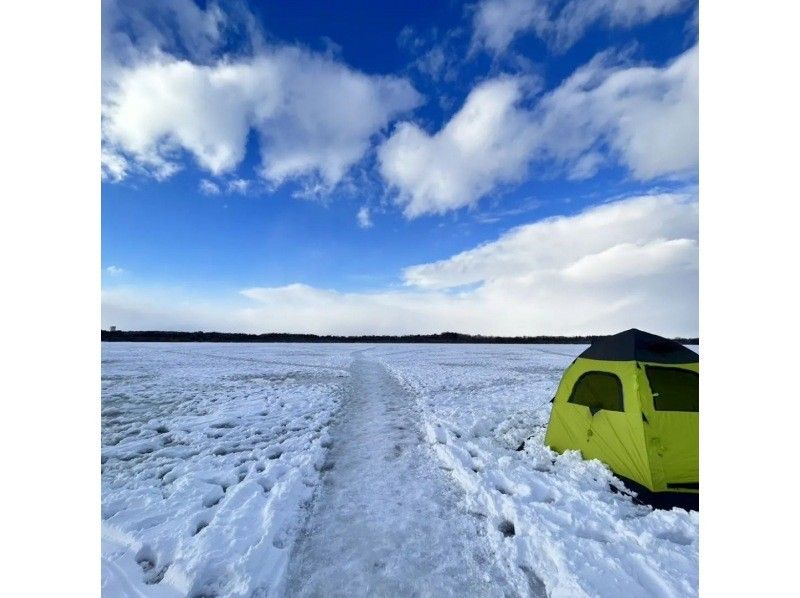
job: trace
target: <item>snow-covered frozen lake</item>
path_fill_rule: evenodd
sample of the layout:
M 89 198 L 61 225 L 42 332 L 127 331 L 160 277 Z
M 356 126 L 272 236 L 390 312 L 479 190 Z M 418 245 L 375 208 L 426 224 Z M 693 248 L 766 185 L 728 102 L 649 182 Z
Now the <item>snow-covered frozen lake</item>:
M 104 343 L 102 349 L 102 588 L 106 596 L 696 596 L 698 580 L 698 515 L 681 510 L 653 511 L 610 489 L 615 479 L 601 463 L 582 461 L 574 452 L 558 456 L 542 444 L 552 398 L 564 369 L 585 345 L 435 345 Z

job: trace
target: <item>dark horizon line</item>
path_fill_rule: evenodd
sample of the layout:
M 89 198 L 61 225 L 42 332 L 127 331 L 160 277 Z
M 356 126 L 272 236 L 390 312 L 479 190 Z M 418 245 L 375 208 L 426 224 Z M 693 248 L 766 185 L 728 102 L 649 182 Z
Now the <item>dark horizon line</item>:
M 257 334 L 198 331 L 194 332 L 176 331 L 145 331 L 101 330 L 101 342 L 252 342 L 299 343 L 304 342 L 319 343 L 426 343 L 471 344 L 588 344 L 611 335 L 578 335 L 574 336 L 554 335 L 516 336 L 472 335 L 453 332 L 430 334 L 402 335 L 321 335 L 306 333 L 280 333 L 274 332 Z M 699 345 L 699 337 L 675 337 L 670 339 L 685 345 Z

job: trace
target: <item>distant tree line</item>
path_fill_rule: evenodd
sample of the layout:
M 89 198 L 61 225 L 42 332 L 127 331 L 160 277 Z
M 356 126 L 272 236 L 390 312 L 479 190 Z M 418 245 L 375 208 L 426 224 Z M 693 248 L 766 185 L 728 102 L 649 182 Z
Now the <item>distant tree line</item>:
M 101 341 L 112 342 L 246 342 L 297 343 L 301 342 L 314 343 L 427 343 L 476 344 L 587 344 L 604 337 L 600 335 L 578 336 L 520 336 L 512 337 L 473 335 L 451 332 L 423 335 L 372 335 L 350 336 L 280 333 L 248 334 L 240 333 L 160 331 L 113 331 L 101 330 Z M 699 344 L 699 338 L 674 338 L 678 343 L 694 345 Z

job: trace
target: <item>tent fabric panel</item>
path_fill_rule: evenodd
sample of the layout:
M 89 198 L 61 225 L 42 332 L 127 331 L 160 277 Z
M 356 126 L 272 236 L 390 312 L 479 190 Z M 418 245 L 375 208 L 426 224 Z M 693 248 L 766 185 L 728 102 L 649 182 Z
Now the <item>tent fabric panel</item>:
M 556 395 L 545 440 L 550 447 L 559 452 L 572 449 L 581 451 L 582 456 L 587 459 L 597 458 L 607 464 L 615 473 L 634 479 L 647 486 L 652 484 L 644 435 L 642 428 L 640 403 L 636 389 L 636 368 L 634 363 L 616 361 L 602 362 L 578 358 L 565 372 Z M 568 402 L 575 383 L 589 372 L 603 372 L 617 376 L 622 384 L 624 411 L 599 410 L 592 414 L 588 406 Z
M 673 364 L 696 363 L 700 357 L 693 351 L 675 341 L 635 329 L 631 329 L 621 333 L 596 340 L 579 357 L 604 361 L 636 361 L 654 363 Z
M 689 488 L 670 488 L 670 484 L 684 484 L 699 483 L 699 412 L 656 410 L 650 380 L 647 373 L 655 364 L 640 364 L 638 371 L 639 396 L 642 403 L 642 410 L 647 419 L 644 428 L 648 441 L 649 457 L 653 474 L 653 490 L 664 491 L 670 489 L 685 492 L 698 492 Z M 699 364 L 688 364 L 680 367 L 688 372 L 699 375 Z

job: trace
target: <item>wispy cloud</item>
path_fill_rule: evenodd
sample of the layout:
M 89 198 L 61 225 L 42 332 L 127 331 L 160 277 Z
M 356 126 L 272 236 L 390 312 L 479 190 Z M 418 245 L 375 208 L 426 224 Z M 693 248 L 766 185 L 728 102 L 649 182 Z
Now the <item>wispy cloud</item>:
M 461 38 L 465 34 L 458 28 L 441 33 L 437 28 L 432 27 L 427 30 L 419 31 L 407 25 L 399 34 L 397 40 L 399 47 L 407 52 L 413 59 L 410 66 L 420 73 L 437 82 L 450 82 L 454 81 L 463 62 L 463 52 L 460 47 Z
M 115 265 L 109 265 L 106 269 L 106 271 L 110 276 L 115 277 L 120 276 L 126 272 L 124 269 Z
M 692 0 L 571 0 L 567 2 L 557 2 L 553 0 L 482 0 L 477 6 L 473 18 L 473 48 L 483 47 L 496 54 L 504 52 L 518 35 L 530 31 L 546 41 L 554 51 L 563 52 L 580 39 L 591 26 L 598 23 L 608 28 L 628 28 L 681 10 L 692 4 Z
M 477 211 L 474 213 L 473 217 L 477 222 L 485 224 L 498 222 L 506 218 L 517 216 L 538 210 L 544 205 L 543 201 L 532 198 L 526 198 L 514 203 L 516 206 L 503 209 L 493 209 Z
M 208 195 L 219 195 L 221 191 L 217 184 L 207 179 L 201 179 L 199 185 L 199 189 L 203 194 Z
M 228 182 L 227 187 L 228 192 L 232 192 L 236 193 L 245 194 L 250 189 L 251 183 L 248 179 L 237 178 Z

